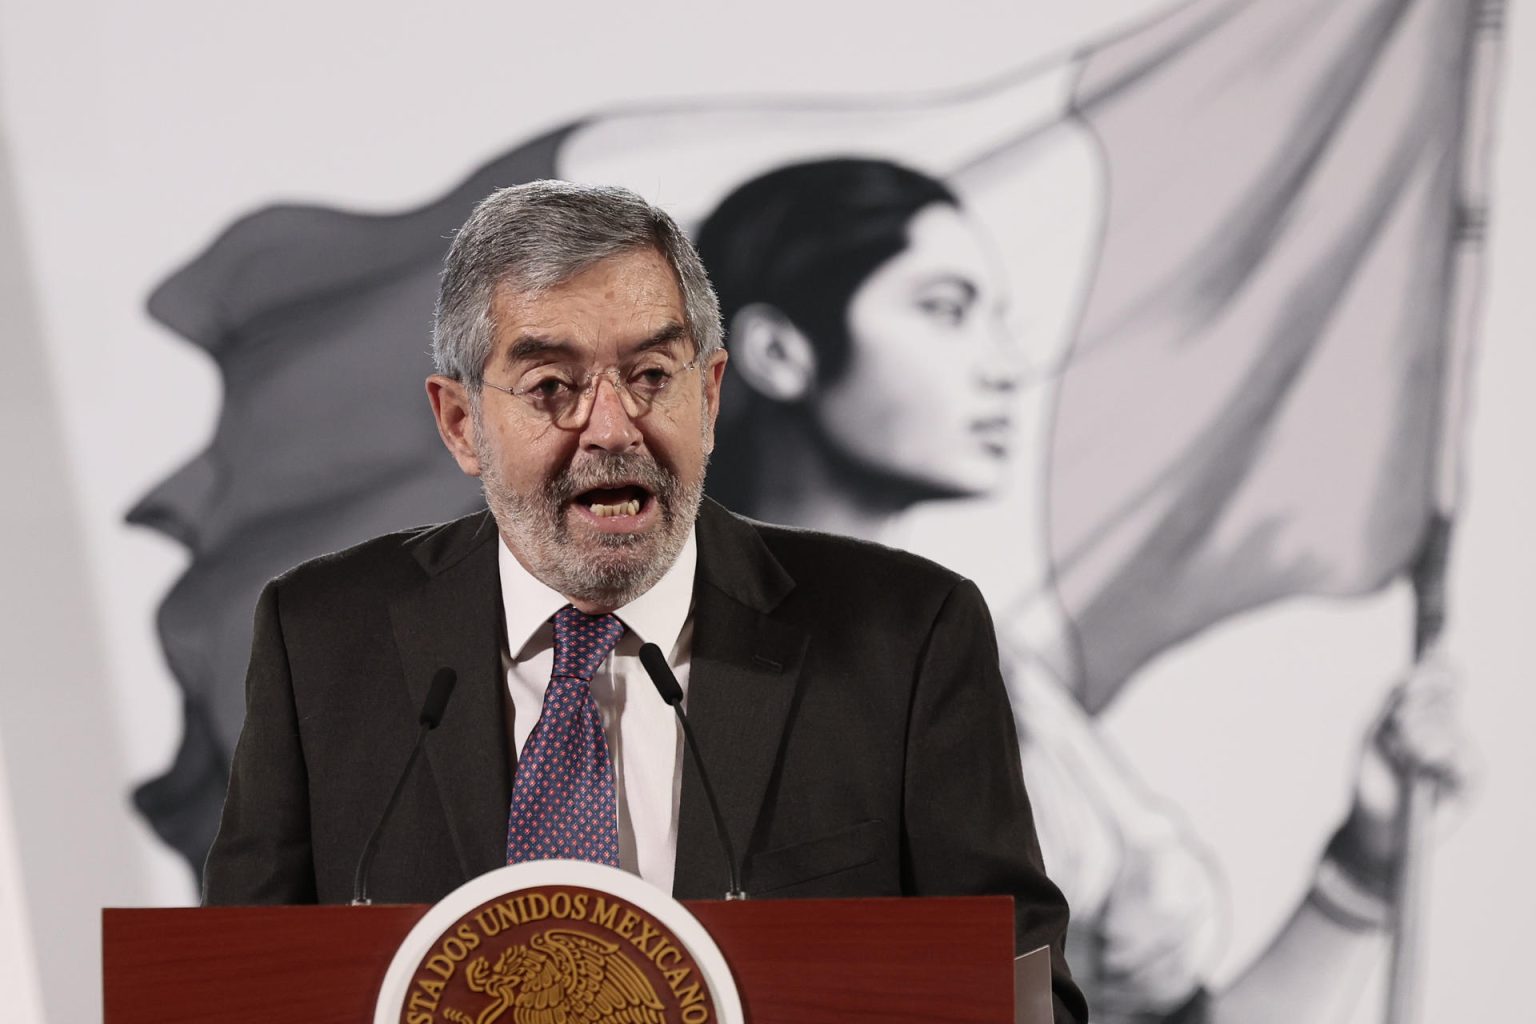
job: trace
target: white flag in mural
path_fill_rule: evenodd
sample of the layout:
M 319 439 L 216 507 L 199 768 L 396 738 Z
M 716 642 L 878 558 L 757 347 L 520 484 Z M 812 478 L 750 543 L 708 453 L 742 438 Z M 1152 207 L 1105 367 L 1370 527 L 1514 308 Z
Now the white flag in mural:
M 1107 48 L 1087 61 L 1077 104 L 1103 146 L 1109 170 L 1107 226 L 1095 281 L 1060 395 L 1053 442 L 1050 517 L 1057 589 L 1074 628 L 1080 691 L 1089 707 L 1101 707 L 1150 656 L 1226 616 L 1294 594 L 1353 594 L 1375 589 L 1405 570 L 1426 538 L 1434 502 L 1444 392 L 1452 367 L 1453 271 L 1463 239 L 1466 151 L 1485 142 L 1471 135 L 1480 5 L 1466 2 L 1194 4 L 1158 28 Z

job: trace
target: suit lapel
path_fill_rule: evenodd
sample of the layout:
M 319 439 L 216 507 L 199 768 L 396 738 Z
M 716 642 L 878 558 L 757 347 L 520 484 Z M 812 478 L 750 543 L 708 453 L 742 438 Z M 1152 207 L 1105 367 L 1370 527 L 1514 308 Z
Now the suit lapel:
M 808 633 L 778 621 L 769 613 L 795 585 L 750 526 L 734 518 L 714 503 L 706 501 L 698 521 L 699 564 L 694 597 L 694 639 L 688 685 L 687 712 L 708 767 L 738 860 L 744 859 L 779 755 L 783 729 L 794 698 Z M 685 759 L 680 805 L 674 895 L 680 898 L 720 898 L 728 887 L 725 861 L 692 757 Z
M 475 877 L 505 862 L 504 834 L 511 787 L 511 760 L 505 726 L 505 683 L 501 661 L 503 618 L 497 562 L 497 533 L 488 513 L 480 513 L 430 532 L 417 541 L 414 554 L 428 578 L 390 603 L 392 624 L 412 707 L 419 708 L 437 668 L 452 667 L 459 680 L 441 725 L 427 741 L 425 755 L 445 811 L 465 879 Z M 795 585 L 752 528 L 706 499 L 698 521 L 699 564 L 694 593 L 694 636 L 686 708 L 711 774 L 738 860 L 744 859 L 774 770 L 809 634 L 780 622 L 770 613 Z M 680 898 L 719 898 L 727 888 L 725 861 L 692 757 L 686 757 L 680 803 L 674 894 Z
M 444 719 L 426 743 L 425 755 L 445 810 L 464 877 L 469 879 L 505 863 L 504 837 L 510 794 L 510 761 L 504 723 L 504 683 L 500 658 L 503 621 L 496 553 L 496 530 L 488 512 L 456 521 L 421 537 L 413 553 L 429 577 L 421 586 L 396 598 L 390 605 L 393 630 L 413 708 L 419 708 L 438 668 L 453 667 L 459 678 Z

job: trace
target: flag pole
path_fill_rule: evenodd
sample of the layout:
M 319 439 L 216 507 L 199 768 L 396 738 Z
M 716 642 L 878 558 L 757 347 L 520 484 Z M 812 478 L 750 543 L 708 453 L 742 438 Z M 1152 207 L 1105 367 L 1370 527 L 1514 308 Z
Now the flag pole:
M 1409 766 L 1402 767 L 1403 800 L 1397 823 L 1398 866 L 1392 881 L 1393 931 L 1386 1014 L 1387 1024 L 1414 1024 L 1420 1019 L 1425 923 L 1425 892 L 1430 870 L 1430 828 L 1437 783 Z M 1410 574 L 1415 599 L 1414 660 L 1420 662 L 1437 643 L 1445 627 L 1445 584 L 1453 522 L 1449 513 L 1440 511 L 1430 520 L 1425 537 Z
M 1503 37 L 1506 0 L 1481 0 L 1468 11 L 1475 24 L 1469 43 L 1465 116 L 1456 187 L 1460 207 L 1449 270 L 1450 290 L 1438 448 L 1435 467 L 1435 510 L 1409 574 L 1415 598 L 1413 651 L 1415 664 L 1423 660 L 1442 638 L 1447 618 L 1447 573 L 1451 541 L 1460 492 L 1462 441 L 1471 356 L 1479 324 L 1481 277 L 1486 220 L 1490 123 Z M 1426 927 L 1426 891 L 1430 868 L 1430 827 L 1438 782 L 1412 766 L 1406 766 L 1398 828 L 1399 860 L 1392 884 L 1393 932 L 1385 1011 L 1386 1024 L 1416 1024 L 1421 1019 Z

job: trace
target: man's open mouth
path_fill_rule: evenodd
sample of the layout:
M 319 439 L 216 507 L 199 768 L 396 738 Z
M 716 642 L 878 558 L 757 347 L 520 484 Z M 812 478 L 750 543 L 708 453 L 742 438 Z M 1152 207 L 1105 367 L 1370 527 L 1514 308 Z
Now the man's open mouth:
M 637 516 L 652 500 L 652 493 L 640 485 L 633 484 L 593 489 L 577 495 L 576 501 L 590 510 L 595 517 Z

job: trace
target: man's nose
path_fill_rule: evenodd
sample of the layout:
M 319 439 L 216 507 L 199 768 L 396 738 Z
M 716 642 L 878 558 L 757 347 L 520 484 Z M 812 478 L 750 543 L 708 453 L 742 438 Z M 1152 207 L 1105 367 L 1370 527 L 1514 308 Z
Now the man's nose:
M 590 411 L 581 434 L 580 442 L 583 448 L 613 452 L 625 451 L 638 446 L 642 440 L 642 435 L 628 410 L 616 384 L 607 374 L 599 374 L 594 380 Z

